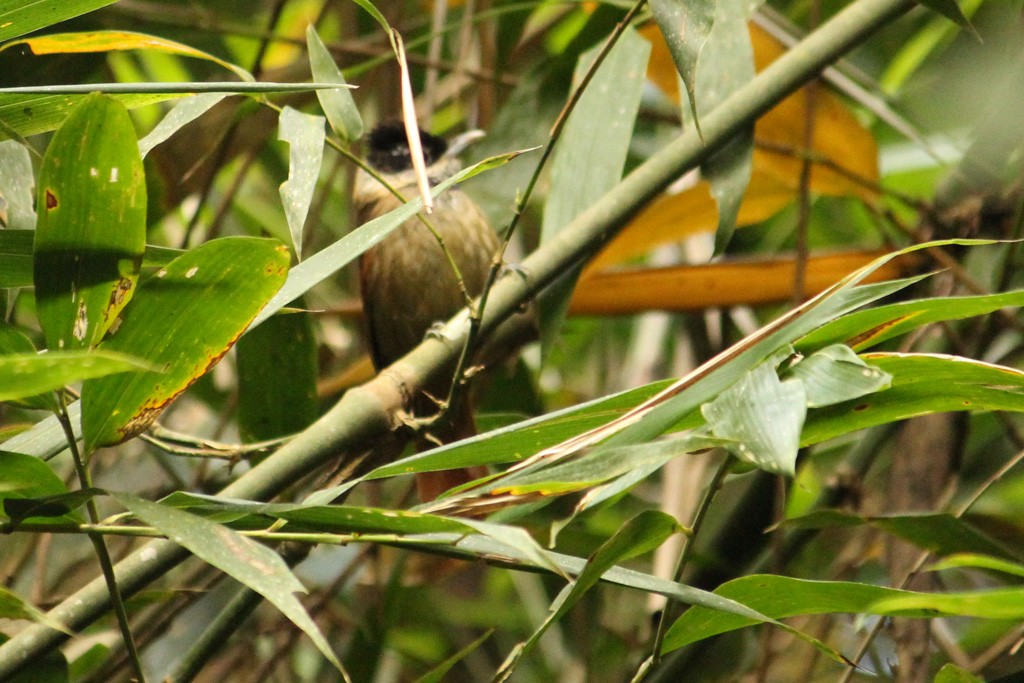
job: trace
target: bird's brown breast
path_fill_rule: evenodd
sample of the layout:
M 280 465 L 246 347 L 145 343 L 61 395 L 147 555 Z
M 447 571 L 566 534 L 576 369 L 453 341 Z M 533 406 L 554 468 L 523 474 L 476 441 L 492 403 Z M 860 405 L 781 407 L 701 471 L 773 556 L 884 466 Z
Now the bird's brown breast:
M 380 368 L 390 364 L 418 345 L 433 324 L 447 320 L 465 305 L 466 301 L 450 262 L 431 230 L 415 217 L 406 221 L 380 243 L 366 252 L 361 260 L 360 275 L 364 306 L 375 364 Z M 438 197 L 434 212 L 426 218 L 439 234 L 458 269 L 470 298 L 481 294 L 499 241 L 475 203 L 458 190 L 452 190 Z M 397 207 L 400 203 L 393 196 L 375 192 L 373 197 L 357 199 L 357 214 L 361 224 Z

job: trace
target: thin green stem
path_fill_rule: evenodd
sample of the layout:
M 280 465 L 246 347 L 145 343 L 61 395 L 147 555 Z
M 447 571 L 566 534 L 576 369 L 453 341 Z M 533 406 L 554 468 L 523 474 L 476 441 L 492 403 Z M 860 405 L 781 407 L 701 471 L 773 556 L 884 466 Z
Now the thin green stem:
M 118 587 L 113 563 L 111 559 L 102 534 L 89 531 L 88 536 L 95 549 L 110 596 L 114 612 L 116 616 L 129 659 L 138 683 L 144 683 L 145 679 L 139 655 L 131 631 L 126 609 Z M 67 414 L 65 398 L 62 392 L 57 392 L 59 407 L 57 417 L 65 434 L 82 490 L 92 488 L 91 475 L 78 447 L 71 421 Z M 86 509 L 92 524 L 98 524 L 100 517 L 94 498 L 90 497 L 86 502 Z
M 696 538 L 705 520 L 714 498 L 720 488 L 734 461 L 734 456 L 726 455 L 713 475 L 695 512 L 690 528 L 690 533 L 684 536 L 683 544 L 672 578 L 674 582 L 679 583 L 692 554 Z M 660 660 L 660 652 L 671 616 L 670 613 L 672 604 L 667 602 L 659 617 L 653 640 L 650 654 L 644 666 L 648 669 Z
M 637 0 L 617 25 L 569 98 L 555 121 L 544 149 L 524 192 L 518 200 L 512 219 L 503 233 L 500 247 L 494 258 L 475 310 L 471 309 L 470 328 L 454 374 L 455 380 L 448 398 L 449 404 L 454 398 L 453 394 L 472 356 L 480 330 L 480 325 L 490 292 L 502 270 L 505 254 L 543 170 L 552 154 L 570 115 L 607 56 L 645 4 L 647 0 Z

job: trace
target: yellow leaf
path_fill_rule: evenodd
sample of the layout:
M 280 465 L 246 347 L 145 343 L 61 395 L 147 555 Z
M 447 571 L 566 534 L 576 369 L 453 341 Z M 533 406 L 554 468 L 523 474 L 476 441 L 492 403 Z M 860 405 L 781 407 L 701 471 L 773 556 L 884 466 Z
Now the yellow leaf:
M 0 51 L 21 44 L 27 45 L 35 55 L 85 53 L 136 50 L 152 50 L 210 61 L 232 71 L 243 81 L 254 81 L 253 76 L 240 67 L 208 53 L 177 42 L 141 33 L 121 31 L 95 31 L 91 32 L 63 33 L 29 38 L 4 44 Z
M 665 194 L 656 199 L 631 222 L 592 262 L 585 273 L 584 277 L 605 267 L 645 253 L 656 245 L 682 240 L 696 234 L 713 231 L 718 223 L 717 207 L 709 192 L 708 184 L 702 181 L 689 189 L 674 195 Z M 749 225 L 767 219 L 792 202 L 796 195 L 795 188 L 787 186 L 758 167 L 755 155 L 755 164 L 748 190 L 740 207 L 737 225 Z
M 641 269 L 591 274 L 583 286 L 577 287 L 570 305 L 570 313 L 577 315 L 622 315 L 651 310 L 694 311 L 712 307 L 765 304 L 785 301 L 792 297 L 795 274 L 795 258 L 790 256 L 765 259 L 745 259 L 710 264 Z M 807 263 L 805 286 L 806 297 L 818 293 L 886 252 L 873 250 L 812 256 Z M 919 263 L 920 258 L 902 257 L 886 264 L 873 273 L 866 281 L 879 281 L 908 275 Z
M 740 209 L 737 225 L 744 226 L 766 220 L 797 198 L 802 162 L 807 89 L 803 88 L 784 100 L 760 119 L 755 126 L 755 148 L 752 179 Z M 868 201 L 875 199 L 874 186 L 878 181 L 877 150 L 872 134 L 862 126 L 836 95 L 821 85 L 815 95 L 813 147 L 809 155 L 814 161 L 809 185 L 813 193 L 836 196 L 856 196 Z M 705 185 L 699 185 L 678 195 L 661 197 L 635 219 L 597 258 L 587 271 L 591 274 L 603 267 L 646 252 L 657 245 L 681 240 L 691 235 L 714 230 L 717 225 L 717 208 Z M 653 44 L 647 78 L 675 101 L 679 101 L 678 75 L 668 49 L 655 24 L 651 23 L 639 32 Z M 756 66 L 759 71 L 784 53 L 783 45 L 751 23 L 750 28 Z

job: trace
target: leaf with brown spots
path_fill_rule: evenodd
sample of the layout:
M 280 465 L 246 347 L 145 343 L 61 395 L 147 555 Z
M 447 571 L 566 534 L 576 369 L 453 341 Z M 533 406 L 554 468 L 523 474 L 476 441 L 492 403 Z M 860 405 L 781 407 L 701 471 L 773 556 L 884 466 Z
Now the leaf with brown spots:
M 119 443 L 142 432 L 176 396 L 200 377 L 228 351 L 257 314 L 282 285 L 286 277 L 289 256 L 285 247 L 275 240 L 252 238 L 227 238 L 211 241 L 183 254 L 144 282 L 125 314 L 117 333 L 104 341 L 100 348 L 141 358 L 163 372 L 144 372 L 85 381 L 82 391 L 82 413 L 83 435 L 88 449 Z
M 88 348 L 97 345 L 133 294 L 141 267 L 145 241 L 147 195 L 143 168 L 134 128 L 125 107 L 114 99 L 97 93 L 86 98 L 72 113 L 51 140 L 42 164 L 38 186 L 39 213 L 33 251 L 33 268 L 39 319 L 50 350 Z

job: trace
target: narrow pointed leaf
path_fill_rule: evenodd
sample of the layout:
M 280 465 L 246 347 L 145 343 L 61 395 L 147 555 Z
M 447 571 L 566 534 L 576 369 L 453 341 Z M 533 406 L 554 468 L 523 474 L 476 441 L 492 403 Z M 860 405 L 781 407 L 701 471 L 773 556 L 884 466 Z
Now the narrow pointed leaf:
M 627 30 L 602 63 L 567 121 L 552 160 L 550 196 L 545 206 L 542 228 L 542 241 L 548 241 L 620 180 L 626 159 L 642 92 L 643 78 L 651 46 L 632 30 Z M 545 291 L 540 300 L 541 337 L 546 349 L 558 338 L 581 267 L 575 268 Z M 577 85 L 591 68 L 602 48 L 597 47 L 580 56 L 574 80 Z
M 259 311 L 282 285 L 287 272 L 288 253 L 276 240 L 249 238 L 225 238 L 208 242 L 180 256 L 145 282 L 139 296 L 125 315 L 119 330 L 101 348 L 143 358 L 163 372 L 144 372 L 125 377 L 112 377 L 89 380 L 83 386 L 83 435 L 88 449 L 119 443 L 143 431 L 170 401 L 211 368 L 232 346 Z
M 931 323 L 964 319 L 994 312 L 1002 308 L 1017 308 L 1024 305 L 1024 289 L 985 295 L 935 298 L 901 302 L 853 312 L 823 326 L 809 334 L 795 344 L 797 350 L 806 353 L 831 343 L 843 343 L 857 351 L 861 351 Z
M 691 112 L 699 130 L 699 111 L 706 111 L 703 107 L 703 102 L 698 108 L 697 79 L 697 67 L 699 58 L 715 23 L 717 2 L 713 0 L 702 0 L 695 2 L 684 0 L 652 0 L 650 4 L 653 16 L 663 36 L 687 91 Z
M 37 221 L 34 207 L 34 173 L 30 154 L 26 146 L 17 141 L 7 140 L 0 143 L 0 196 L 6 204 L 6 215 L 3 227 L 7 230 L 33 230 Z M 0 264 L 0 273 L 3 269 Z
M 88 53 L 133 50 L 153 50 L 170 54 L 201 59 L 215 63 L 232 72 L 242 80 L 250 82 L 255 80 L 249 72 L 238 66 L 190 46 L 156 36 L 126 31 L 91 31 L 83 32 L 51 34 L 29 38 L 5 44 L 0 50 L 23 44 L 27 46 L 37 55 Z
M 441 683 L 445 680 L 449 672 L 456 664 L 481 646 L 492 635 L 493 631 L 488 631 L 478 638 L 464 647 L 447 659 L 416 680 L 415 683 Z
M 305 114 L 286 106 L 280 115 L 279 128 L 279 139 L 289 144 L 289 177 L 280 187 L 280 194 L 297 259 L 301 260 L 303 230 L 321 168 L 325 135 L 323 117 Z
M 36 354 L 37 350 L 31 340 L 18 328 L 0 319 L 0 365 L 4 358 L 17 354 L 21 354 L 27 357 Z M 56 397 L 48 388 L 44 393 L 37 395 L 30 395 L 20 398 L 16 403 L 25 407 L 46 410 L 56 413 L 58 409 Z
M 711 110 L 754 77 L 754 59 L 747 22 L 747 10 L 752 5 L 746 0 L 717 0 L 714 24 L 702 54 L 697 73 L 697 89 L 698 111 L 702 114 Z M 740 207 L 751 178 L 753 166 L 753 125 L 750 125 L 713 154 L 701 167 L 718 207 L 718 225 L 715 236 L 715 253 L 723 253 L 735 230 Z
M 63 482 L 46 463 L 35 457 L 20 453 L 0 450 L 0 501 L 13 497 L 22 498 L 36 498 L 60 494 L 68 491 Z
M 710 360 L 642 407 L 643 415 L 638 419 L 609 432 L 595 433 L 592 438 L 602 437 L 605 441 L 597 448 L 606 448 L 648 440 L 664 432 L 738 380 L 740 376 L 783 346 L 800 338 L 824 323 L 919 281 L 920 277 L 866 285 L 856 286 L 877 269 L 902 255 L 926 248 L 921 244 L 888 254 L 859 269 L 803 305 L 757 331 L 719 356 Z M 934 246 L 945 243 L 976 245 L 991 243 L 986 240 L 954 240 L 928 243 Z M 589 438 L 576 443 L 592 443 Z
M 888 387 L 893 379 L 890 375 L 866 363 L 847 346 L 836 344 L 827 347 L 802 360 L 792 367 L 790 374 L 801 381 L 805 388 L 808 407 L 821 407 L 861 397 Z
M 18 619 L 34 621 L 41 624 L 69 635 L 74 635 L 62 623 L 52 618 L 16 593 L 0 585 L 0 618 L 9 619 Z
M 997 410 L 1024 412 L 1024 373 L 1016 369 L 960 357 L 935 354 L 898 354 L 870 353 L 863 356 L 866 362 L 892 377 L 890 387 L 886 390 L 809 412 L 802 438 L 804 446 L 869 427 L 927 414 L 956 411 Z
M 870 525 L 906 540 L 921 548 L 942 556 L 957 553 L 973 553 L 1018 560 L 1023 556 L 1016 548 L 1003 544 L 969 522 L 947 513 L 929 513 L 897 515 L 863 516 L 836 510 L 821 510 L 784 522 L 787 527 L 810 529 L 855 527 L 861 525 Z
M 363 122 L 345 78 L 318 34 L 311 24 L 306 31 L 307 47 L 312 75 L 315 81 L 323 83 L 335 82 L 344 87 L 334 90 L 317 90 L 317 96 L 323 111 L 331 127 L 340 138 L 348 144 L 361 139 L 364 129 Z
M 269 548 L 221 525 L 187 512 L 122 493 L 112 495 L 117 501 L 141 520 L 157 529 L 170 539 L 264 597 L 282 612 L 294 624 L 308 635 L 323 655 L 340 671 L 341 665 L 327 641 L 294 594 L 307 591 L 292 573 L 282 558 Z
M 968 671 L 953 664 L 947 663 L 941 667 L 936 675 L 934 683 L 984 683 L 984 679 L 974 675 Z
M 192 96 L 181 98 L 161 120 L 152 131 L 139 141 L 140 156 L 145 157 L 154 147 L 165 141 L 183 127 L 200 116 L 227 97 L 227 93 L 201 93 Z
M 515 462 L 541 449 L 613 420 L 668 386 L 669 381 L 661 381 L 601 398 L 491 431 L 453 444 L 449 444 L 378 467 L 365 476 L 368 480 L 424 471 L 435 471 L 449 468 Z
M 62 0 L 62 2 L 25 2 L 25 0 L 0 0 L 0 40 L 5 40 L 34 31 L 89 12 L 113 3 L 117 0 Z
M 60 389 L 72 383 L 93 378 L 129 372 L 152 371 L 153 366 L 143 361 L 121 353 L 102 350 L 85 351 L 61 351 L 42 353 L 19 353 L 0 356 L 0 402 L 39 395 L 45 392 Z
M 746 375 L 735 385 L 721 394 L 713 401 L 702 406 L 702 412 L 715 437 L 736 442 L 725 447 L 740 458 L 770 472 L 793 476 L 801 432 L 806 414 L 807 398 L 803 383 L 795 380 L 780 381 L 771 363 L 763 363 Z
M 980 38 L 974 28 L 956 0 L 917 0 L 918 3 L 944 16 L 963 28 L 967 30 L 976 38 L 980 41 Z
M 1024 590 L 1018 588 L 966 593 L 926 594 L 851 582 L 811 581 L 779 576 L 753 575 L 729 582 L 716 589 L 715 594 L 729 598 L 776 619 L 800 615 L 839 613 L 865 613 L 889 616 L 926 616 L 957 615 L 993 618 L 1020 619 L 1024 616 Z M 737 615 L 695 607 L 682 615 L 667 631 L 662 652 L 666 653 L 702 639 L 756 623 Z
M 49 349 L 87 348 L 98 343 L 134 293 L 145 245 L 146 193 L 144 174 L 133 125 L 124 106 L 105 95 L 93 94 L 76 107 L 49 144 L 41 169 L 37 198 L 40 213 L 34 243 L 34 277 L 39 318 Z
M 928 567 L 928 571 L 939 571 L 954 568 L 967 568 L 986 569 L 1024 578 L 1024 564 L 986 555 L 975 553 L 957 553 L 945 557 Z

